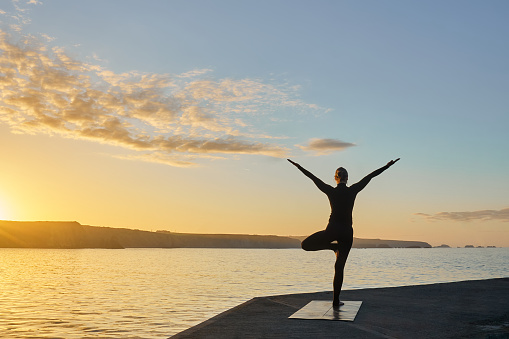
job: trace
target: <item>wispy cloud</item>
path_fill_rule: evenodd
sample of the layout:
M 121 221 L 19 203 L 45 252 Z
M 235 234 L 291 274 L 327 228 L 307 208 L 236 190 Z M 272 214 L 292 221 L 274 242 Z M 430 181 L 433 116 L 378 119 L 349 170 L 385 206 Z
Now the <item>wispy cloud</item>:
M 31 22 L 29 15 L 28 17 L 29 10 L 32 5 L 41 5 L 42 2 L 35 0 L 24 1 L 18 0 L 11 0 L 11 3 L 14 10 L 12 13 L 7 12 L 3 10 L 0 11 L 0 14 L 5 15 L 7 20 L 4 20 L 9 23 L 9 28 L 14 31 L 18 32 L 22 31 L 23 27 Z
M 324 139 L 314 138 L 309 140 L 308 144 L 303 146 L 301 145 L 296 145 L 303 150 L 308 151 L 314 152 L 318 155 L 330 154 L 330 153 L 343 150 L 350 147 L 356 146 L 355 144 L 335 139 Z
M 266 117 L 278 110 L 288 108 L 311 112 L 323 110 L 297 98 L 296 89 L 287 85 L 267 83 L 256 79 L 212 79 L 210 69 L 199 69 L 180 74 L 158 74 L 133 71 L 122 73 L 116 73 L 99 64 L 83 62 L 69 57 L 64 48 L 48 45 L 50 39 L 46 36 L 41 37 L 13 35 L 0 31 L 0 121 L 9 124 L 15 133 L 56 134 L 64 137 L 82 139 L 123 147 L 135 153 L 124 158 L 158 162 L 176 166 L 192 166 L 198 159 L 221 158 L 229 154 L 257 154 L 282 158 L 289 149 L 275 142 L 280 136 L 272 136 L 251 128 L 251 124 L 244 122 L 254 117 Z
M 462 221 L 487 220 L 497 220 L 507 222 L 509 222 L 509 208 L 498 210 L 482 210 L 476 211 L 454 212 L 440 212 L 435 214 L 415 213 L 415 215 L 419 216 L 432 221 L 439 220 Z

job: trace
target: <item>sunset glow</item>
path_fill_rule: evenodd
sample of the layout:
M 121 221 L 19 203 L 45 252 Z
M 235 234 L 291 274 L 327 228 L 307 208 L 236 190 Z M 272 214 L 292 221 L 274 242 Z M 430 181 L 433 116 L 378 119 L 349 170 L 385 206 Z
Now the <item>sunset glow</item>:
M 376 179 L 359 195 L 354 211 L 355 237 L 427 241 L 432 244 L 509 246 L 509 179 L 508 134 L 509 48 L 504 41 L 509 32 L 507 2 L 486 3 L 473 1 L 391 3 L 363 1 L 275 3 L 243 2 L 111 2 L 93 1 L 81 2 L 55 1 L 8 1 L 0 4 L 0 219 L 74 221 L 90 225 L 184 232 L 307 235 L 324 228 L 330 211 L 326 197 L 285 160 L 291 158 L 333 186 L 335 169 L 342 166 L 349 170 L 349 185 L 393 159 L 401 158 L 397 165 Z

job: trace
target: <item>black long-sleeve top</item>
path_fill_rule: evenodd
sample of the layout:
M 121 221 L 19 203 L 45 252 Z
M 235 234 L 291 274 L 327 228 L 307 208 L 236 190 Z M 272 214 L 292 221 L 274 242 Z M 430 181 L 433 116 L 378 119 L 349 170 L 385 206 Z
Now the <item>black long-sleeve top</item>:
M 371 179 L 385 171 L 389 166 L 384 166 L 374 171 L 366 176 L 358 182 L 348 187 L 345 183 L 340 183 L 335 187 L 330 186 L 302 167 L 303 166 L 297 165 L 298 169 L 313 181 L 320 190 L 328 196 L 331 208 L 331 213 L 328 227 L 335 226 L 352 226 L 353 222 L 352 215 L 355 199 L 358 193 L 369 183 Z

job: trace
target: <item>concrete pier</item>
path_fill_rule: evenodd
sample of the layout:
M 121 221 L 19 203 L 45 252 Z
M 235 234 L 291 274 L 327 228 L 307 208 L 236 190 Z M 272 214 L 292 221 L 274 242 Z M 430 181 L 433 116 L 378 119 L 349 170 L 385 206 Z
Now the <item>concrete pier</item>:
M 354 322 L 289 319 L 287 318 L 312 300 L 332 300 L 332 292 L 323 292 L 260 297 L 252 299 L 199 324 L 172 337 L 176 339 L 187 338 L 472 338 L 509 339 L 509 278 L 494 279 L 425 285 L 343 291 L 341 297 L 345 300 L 362 300 L 363 303 Z

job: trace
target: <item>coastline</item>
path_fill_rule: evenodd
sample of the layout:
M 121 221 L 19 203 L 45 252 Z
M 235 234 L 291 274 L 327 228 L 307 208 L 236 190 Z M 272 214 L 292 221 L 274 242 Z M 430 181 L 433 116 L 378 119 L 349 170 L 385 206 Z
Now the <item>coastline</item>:
M 350 338 L 445 338 L 458 337 L 481 338 L 509 338 L 509 278 L 503 278 L 422 285 L 354 290 L 346 290 L 342 292 L 342 300 L 362 300 L 363 304 L 354 322 L 288 319 L 289 316 L 312 300 L 331 300 L 332 292 L 323 292 L 280 295 L 254 298 L 171 337 L 176 339 L 187 338 L 238 338 L 308 338 L 313 337 L 328 338 L 344 336 Z
M 58 221 L 12 221 L 0 220 L 0 248 L 36 248 L 69 249 L 97 248 L 110 249 L 141 248 L 263 248 L 268 249 L 291 248 L 300 248 L 303 237 L 245 234 L 207 234 L 179 233 L 162 230 L 156 231 L 83 225 L 75 221 L 66 222 Z M 362 239 L 354 238 L 353 248 L 390 248 L 394 247 L 411 248 L 431 248 L 431 244 L 421 241 L 388 240 L 380 239 Z

